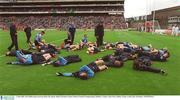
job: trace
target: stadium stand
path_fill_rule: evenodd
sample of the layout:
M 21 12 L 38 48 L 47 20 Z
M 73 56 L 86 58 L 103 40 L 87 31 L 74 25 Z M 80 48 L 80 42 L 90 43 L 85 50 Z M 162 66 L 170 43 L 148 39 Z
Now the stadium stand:
M 8 28 L 8 27 L 11 22 L 15 22 L 18 26 L 19 29 L 23 29 L 25 25 L 31 25 L 33 29 L 38 28 L 38 29 L 45 28 L 51 28 L 66 29 L 68 23 L 74 22 L 77 28 L 82 29 L 89 29 L 94 28 L 95 23 L 99 21 L 103 21 L 104 23 L 104 27 L 107 29 L 122 29 L 127 28 L 124 17 L 123 18 L 124 8 L 124 0 L 110 0 L 112 1 L 106 0 L 56 0 L 50 1 L 52 0 L 8 0 L 10 1 L 5 0 L 4 1 L 0 1 L 0 28 L 4 28 L 4 29 Z

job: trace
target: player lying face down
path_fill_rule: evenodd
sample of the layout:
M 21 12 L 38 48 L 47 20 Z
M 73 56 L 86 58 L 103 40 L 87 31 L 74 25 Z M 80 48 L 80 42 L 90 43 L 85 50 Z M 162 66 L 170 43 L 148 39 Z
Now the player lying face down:
M 122 59 L 122 61 L 132 60 L 136 58 L 137 58 L 138 55 L 134 52 L 128 53 L 130 52 L 125 52 L 121 49 L 116 49 L 114 53 L 114 56 L 117 56 Z
M 79 55 L 71 55 L 64 57 L 60 57 L 55 61 L 51 64 L 53 64 L 53 66 L 58 67 L 59 66 L 63 66 L 71 63 L 80 62 L 81 61 L 81 57 L 80 59 Z
M 6 64 L 18 64 L 25 65 L 36 64 L 40 64 L 44 63 L 49 62 L 51 58 L 55 56 L 54 54 L 46 53 L 41 53 L 35 54 L 37 53 L 33 54 L 25 54 L 27 55 L 24 54 L 20 51 L 16 51 L 16 55 L 17 61 L 15 62 L 10 62 Z
M 114 67 L 118 68 L 122 67 L 124 63 L 123 64 L 123 59 L 119 56 L 109 55 L 107 55 L 101 58 L 100 59 L 104 61 L 105 65 L 109 67 Z
M 56 73 L 57 76 L 61 76 L 74 77 L 79 78 L 83 80 L 86 80 L 95 76 L 93 75 L 97 72 L 103 71 L 104 70 L 109 68 L 105 65 L 105 64 L 103 60 L 100 60 L 93 62 L 87 65 L 82 66 L 79 71 L 72 73 L 58 73 L 60 72 Z
M 141 71 L 146 71 L 155 73 L 159 73 L 163 75 L 167 75 L 167 73 L 161 69 L 156 68 L 151 66 L 152 64 L 152 63 L 149 57 L 145 56 L 141 56 L 143 57 L 140 57 L 134 60 L 133 69 Z

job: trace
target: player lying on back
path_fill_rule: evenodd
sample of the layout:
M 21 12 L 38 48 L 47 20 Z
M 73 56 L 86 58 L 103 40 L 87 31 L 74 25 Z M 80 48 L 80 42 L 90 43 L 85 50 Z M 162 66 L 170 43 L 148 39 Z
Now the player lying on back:
M 104 64 L 102 60 L 97 60 L 99 61 L 96 61 L 87 65 L 83 65 L 80 69 L 81 70 L 71 73 L 63 73 L 57 72 L 56 75 L 59 76 L 73 77 L 83 79 L 81 80 L 86 80 L 95 76 L 93 75 L 97 72 L 103 71 L 104 70 L 109 68 Z
M 6 56 L 16 56 L 16 50 L 12 50 L 7 52 L 6 51 Z M 32 52 L 28 50 L 23 50 L 22 48 L 21 52 L 24 54 L 32 54 Z
M 96 43 L 89 42 L 87 45 L 88 45 L 88 47 L 86 53 L 91 54 L 95 54 L 102 51 L 105 51 L 100 49 L 101 48 L 98 48 Z
M 95 73 L 102 71 L 106 69 L 108 69 L 108 67 L 115 67 L 119 68 L 123 66 L 123 61 L 122 61 L 118 59 L 115 58 L 117 57 L 110 56 L 106 56 L 104 57 L 103 57 L 99 59 L 98 59 L 95 61 L 81 67 L 79 71 L 71 73 L 59 73 L 61 72 L 56 73 L 57 76 L 61 76 L 74 77 L 79 78 L 85 80 L 89 79 L 90 78 L 94 77 Z
M 62 57 L 58 57 L 58 59 L 57 60 L 50 63 L 46 63 L 49 64 L 51 64 L 55 67 L 64 66 L 70 64 L 70 63 L 81 62 L 81 57 L 80 59 L 79 55 L 68 55 L 70 56 Z M 46 64 L 43 64 L 44 67 Z
M 17 64 L 18 66 L 18 64 L 23 65 L 28 65 L 37 64 L 41 64 L 45 63 L 50 62 L 51 58 L 55 57 L 55 54 L 51 53 L 36 53 L 28 54 L 24 54 L 20 51 L 16 51 L 16 55 L 17 61 L 13 62 L 9 62 L 6 64 L 15 64 L 13 65 Z
M 116 49 L 121 49 L 125 52 L 132 53 L 137 53 L 138 49 L 139 51 L 139 46 L 131 43 L 125 42 L 117 42 L 116 45 Z

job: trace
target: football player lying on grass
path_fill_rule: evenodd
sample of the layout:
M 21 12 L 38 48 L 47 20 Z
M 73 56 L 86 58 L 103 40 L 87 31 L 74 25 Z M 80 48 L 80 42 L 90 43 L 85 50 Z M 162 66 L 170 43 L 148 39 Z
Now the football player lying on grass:
M 6 56 L 16 56 L 16 50 L 12 50 L 7 52 L 6 51 Z M 21 52 L 24 54 L 32 54 L 32 52 L 27 50 L 23 50 L 22 48 Z
M 113 43 L 104 43 L 104 49 L 107 50 L 111 50 L 115 49 L 116 45 Z
M 71 44 L 71 40 L 67 39 L 65 39 L 63 43 L 60 45 L 61 49 L 65 49 L 69 50 Z
M 117 56 L 123 60 L 121 61 L 134 60 L 136 57 L 137 59 L 138 54 L 137 54 L 134 52 L 128 53 L 130 52 L 125 52 L 121 49 L 116 49 L 114 53 L 114 56 Z
M 101 50 L 101 49 L 97 47 L 96 43 L 89 42 L 88 44 L 87 53 L 90 54 L 96 54 L 96 53 L 104 51 L 105 50 Z
M 45 45 L 41 45 L 39 48 L 39 52 L 48 53 L 56 53 L 56 54 L 62 49 L 59 47 L 54 46 L 56 45 L 50 44 L 43 44 Z
M 150 52 L 139 51 L 139 56 L 146 56 L 150 57 L 151 60 L 156 61 L 167 61 L 167 57 L 168 59 L 170 56 L 170 54 L 167 49 L 159 49 L 161 50 L 156 50 L 152 52 L 148 51 Z
M 141 56 L 143 57 L 140 57 L 134 60 L 133 69 L 141 71 L 146 71 L 155 73 L 159 73 L 163 75 L 167 75 L 167 74 L 164 70 L 152 67 L 152 65 L 151 67 L 152 63 L 149 57 L 145 56 Z
M 93 62 L 87 65 L 82 66 L 79 71 L 78 71 L 71 73 L 63 73 L 57 72 L 56 75 L 59 76 L 73 77 L 83 79 L 81 80 L 86 80 L 95 76 L 93 75 L 97 72 L 103 71 L 104 70 L 109 68 L 105 65 L 103 60 L 99 60 L 94 62 Z
M 61 44 L 61 48 L 63 49 L 67 49 L 69 51 L 70 50 L 75 51 L 76 50 L 80 50 L 85 46 L 87 46 L 88 41 L 87 40 L 87 36 L 85 33 L 84 36 L 80 42 L 80 44 L 71 45 L 71 40 L 67 39 L 64 40 L 64 43 Z
M 48 64 L 53 64 L 54 67 L 57 67 L 66 65 L 71 63 L 80 62 L 81 61 L 81 57 L 80 59 L 79 55 L 68 55 L 70 56 L 62 57 L 57 57 L 59 58 L 55 61 L 53 61 L 49 63 L 50 62 L 42 64 L 42 66 L 44 66 Z
M 98 59 L 95 61 L 87 65 L 82 66 L 79 71 L 72 73 L 56 73 L 57 76 L 66 76 L 79 78 L 85 80 L 93 77 L 94 76 L 94 72 L 95 73 L 102 71 L 106 69 L 108 69 L 108 67 L 114 67 L 119 68 L 123 66 L 123 62 L 118 60 L 105 57 Z M 112 60 L 109 60 L 110 59 Z
M 50 62 L 50 59 L 53 57 L 55 57 L 55 54 L 51 53 L 39 53 L 25 54 L 27 55 L 24 54 L 20 51 L 16 51 L 16 55 L 17 61 L 13 62 L 9 62 L 6 64 L 14 64 L 27 65 L 36 64 L 40 64 Z
M 122 58 L 119 56 L 109 55 L 107 55 L 103 57 L 98 60 L 103 60 L 106 66 L 110 67 L 114 67 L 118 68 L 122 67 L 124 63 Z
M 121 49 L 125 52 L 132 53 L 136 53 L 137 51 L 138 49 L 139 51 L 139 46 L 131 43 L 125 42 L 119 42 L 117 43 L 116 44 L 116 49 Z
M 40 45 L 39 52 L 46 53 L 52 53 L 57 54 L 60 50 L 60 48 L 58 48 L 52 44 L 46 44 L 48 45 L 45 44 L 41 46 Z M 16 50 L 12 50 L 7 52 L 6 51 L 6 56 L 16 56 Z M 24 54 L 32 54 L 32 52 L 28 50 L 23 50 L 23 49 L 20 51 Z
M 82 48 L 81 44 L 75 44 L 77 45 L 73 44 L 75 45 L 70 45 L 69 50 L 76 51 L 77 50 L 81 50 Z
M 147 46 L 140 47 L 140 50 L 144 52 L 153 53 L 159 52 L 158 51 L 158 50 L 154 48 L 153 48 L 151 44 L 150 44 Z

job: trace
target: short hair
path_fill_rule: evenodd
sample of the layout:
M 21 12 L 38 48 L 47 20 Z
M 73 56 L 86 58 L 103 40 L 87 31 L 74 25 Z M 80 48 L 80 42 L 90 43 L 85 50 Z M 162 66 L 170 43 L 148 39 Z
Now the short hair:
M 116 60 L 114 63 L 114 67 L 118 67 L 118 68 L 123 66 L 123 62 L 121 61 Z
M 88 79 L 87 74 L 86 72 L 82 72 L 79 74 L 79 78 L 83 80 L 87 80 Z M 81 73 L 86 73 L 84 74 Z
M 45 31 L 41 31 L 41 33 L 45 34 Z
M 87 34 L 84 34 L 84 37 L 87 37 Z

